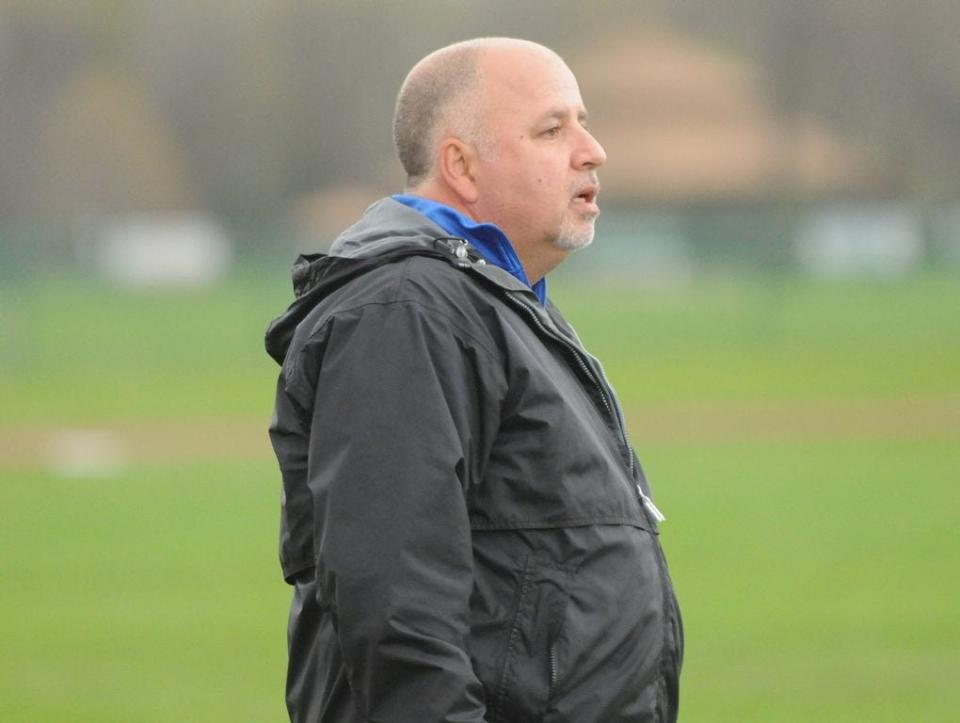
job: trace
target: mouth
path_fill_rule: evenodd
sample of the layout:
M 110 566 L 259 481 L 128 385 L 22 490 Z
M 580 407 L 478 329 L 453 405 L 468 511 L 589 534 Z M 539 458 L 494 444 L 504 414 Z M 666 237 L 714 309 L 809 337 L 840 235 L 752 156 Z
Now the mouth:
M 599 213 L 599 208 L 597 204 L 597 198 L 600 190 L 598 184 L 590 184 L 582 187 L 574 196 L 573 200 L 575 204 L 585 207 L 586 210 L 592 213 Z

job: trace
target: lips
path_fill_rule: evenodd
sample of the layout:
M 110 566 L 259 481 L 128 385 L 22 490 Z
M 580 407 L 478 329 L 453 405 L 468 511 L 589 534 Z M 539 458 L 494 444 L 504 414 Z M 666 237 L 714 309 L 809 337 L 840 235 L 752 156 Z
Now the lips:
M 574 203 L 584 207 L 584 210 L 593 213 L 599 213 L 599 208 L 596 201 L 599 193 L 599 184 L 591 183 L 578 188 L 573 199 Z

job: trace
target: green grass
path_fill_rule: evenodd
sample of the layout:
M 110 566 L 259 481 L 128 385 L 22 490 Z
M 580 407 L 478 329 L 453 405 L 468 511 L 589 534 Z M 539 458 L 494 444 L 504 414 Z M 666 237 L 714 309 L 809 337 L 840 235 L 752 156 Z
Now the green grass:
M 903 283 L 821 283 L 789 278 L 736 283 L 720 280 L 686 288 L 624 291 L 623 286 L 577 285 L 552 289 L 554 298 L 601 361 L 628 406 L 646 401 L 862 397 L 955 393 L 960 390 L 960 280 L 955 276 L 930 276 Z
M 960 707 L 959 537 L 956 532 L 960 451 L 956 431 L 906 440 L 791 442 L 788 423 L 779 442 L 700 443 L 635 440 L 668 519 L 662 533 L 685 616 L 687 639 L 681 720 L 687 723 L 891 723 L 954 720 Z M 178 460 L 173 452 L 166 464 L 136 464 L 111 477 L 75 479 L 0 465 L 0 550 L 0 721 L 127 722 L 282 720 L 287 591 L 275 558 L 280 485 L 273 461 Z M 960 281 L 932 274 L 899 284 L 719 281 L 660 291 L 588 284 L 555 283 L 550 291 L 605 366 L 626 405 L 635 416 L 648 404 L 693 401 L 887 398 L 960 394 Z M 266 423 L 277 367 L 262 353 L 262 329 L 289 299 L 286 281 L 246 279 L 212 290 L 170 295 L 113 291 L 75 281 L 0 288 L 0 425 L 119 424 L 136 421 L 237 417 Z
M 734 283 L 719 281 L 665 291 L 628 290 L 616 285 L 556 283 L 551 293 L 605 366 L 627 407 L 650 401 L 893 396 L 960 392 L 960 284 L 954 276 L 931 276 L 903 284 L 831 284 L 796 281 Z M 246 278 L 216 289 L 177 294 L 133 292 L 62 281 L 0 288 L 0 423 L 44 420 L 83 421 L 211 415 L 263 415 L 272 402 L 272 389 L 262 381 L 274 375 L 277 366 L 263 353 L 262 336 L 267 323 L 290 301 L 289 286 L 279 274 L 266 280 Z
M 960 497 L 954 480 L 960 453 L 955 443 L 894 443 L 671 446 L 647 449 L 648 466 L 669 519 L 663 534 L 685 616 L 687 648 L 684 677 L 684 720 L 720 723 L 750 721 L 947 721 L 960 704 L 955 678 L 960 669 L 960 623 L 955 612 L 960 583 L 952 572 L 960 555 L 954 520 Z M 275 562 L 276 489 L 272 462 L 250 464 L 214 463 L 138 468 L 116 478 L 67 480 L 40 473 L 0 474 L 0 504 L 9 511 L 0 538 L 6 552 L 0 612 L 4 672 L 0 679 L 0 719 L 7 721 L 217 721 L 282 719 L 283 642 L 287 595 Z
M 146 721 L 281 721 L 287 593 L 276 562 L 278 496 L 273 462 L 266 460 L 255 464 L 219 463 L 139 467 L 113 478 L 71 480 L 38 473 L 0 474 L 0 507 L 6 511 L 0 542 L 4 554 L 0 619 L 0 721 L 87 721 L 91 723 Z
M 648 449 L 646 455 L 660 503 L 668 517 L 663 534 L 685 616 L 688 647 L 684 680 L 684 721 L 774 721 L 782 723 L 817 721 L 949 721 L 960 708 L 960 692 L 954 684 L 960 671 L 960 617 L 957 613 L 960 579 L 954 574 L 960 555 L 955 519 L 960 499 L 955 477 L 960 466 L 960 446 L 955 442 L 901 442 L 737 444 L 695 447 L 684 445 Z
M 0 422 L 43 420 L 85 421 L 229 414 L 263 414 L 272 402 L 273 389 L 262 381 L 276 374 L 277 366 L 263 351 L 263 334 L 270 319 L 284 308 L 292 296 L 287 282 L 279 277 L 271 284 L 242 279 L 221 287 L 176 294 L 121 290 L 75 282 L 46 282 L 34 288 L 19 286 L 0 290 L 0 328 L 6 338 L 0 356 Z

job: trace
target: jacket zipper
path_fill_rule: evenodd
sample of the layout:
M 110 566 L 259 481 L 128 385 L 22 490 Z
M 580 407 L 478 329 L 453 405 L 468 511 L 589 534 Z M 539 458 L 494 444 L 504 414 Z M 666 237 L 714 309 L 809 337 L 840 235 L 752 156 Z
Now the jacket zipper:
M 507 296 L 515 306 L 522 308 L 538 328 L 546 335 L 558 342 L 569 351 L 586 377 L 591 380 L 598 391 L 604 407 L 609 417 L 616 421 L 621 443 L 627 459 L 631 479 L 635 478 L 635 465 L 633 451 L 627 439 L 623 420 L 620 414 L 616 412 L 609 398 L 604 381 L 587 363 L 583 356 L 583 352 L 564 337 L 547 328 L 539 317 L 537 310 L 533 308 L 521 297 L 508 292 Z M 663 522 L 666 518 L 654 503 L 652 499 L 644 493 L 639 483 L 634 483 L 641 503 L 658 522 Z
M 549 692 L 552 693 L 553 689 L 556 684 L 558 676 L 557 656 L 555 643 L 550 646 L 549 653 L 550 681 L 550 687 Z
M 610 417 L 616 420 L 622 443 L 628 459 L 631 479 L 635 479 L 635 462 L 633 450 L 626 438 L 625 428 L 622 417 L 614 412 L 603 380 L 587 364 L 580 349 L 561 336 L 546 327 L 539 317 L 538 311 L 521 298 L 509 293 L 507 295 L 515 305 L 523 309 L 542 333 L 559 342 L 569 351 L 581 369 L 597 388 L 604 406 Z M 672 594 L 662 551 L 657 543 L 656 563 L 667 610 L 664 621 L 664 640 L 662 644 L 660 666 L 660 675 L 657 706 L 659 715 L 663 715 L 667 704 L 665 692 L 668 659 L 666 657 L 671 624 L 670 617 L 675 614 L 672 602 L 666 602 L 666 596 Z M 638 481 L 634 483 L 642 506 L 659 522 L 663 522 L 666 518 L 653 502 L 651 498 L 644 493 Z M 550 647 L 551 692 L 556 682 L 556 654 L 553 646 Z M 679 644 L 674 638 L 673 649 Z M 672 632 L 672 637 L 676 638 L 676 633 Z

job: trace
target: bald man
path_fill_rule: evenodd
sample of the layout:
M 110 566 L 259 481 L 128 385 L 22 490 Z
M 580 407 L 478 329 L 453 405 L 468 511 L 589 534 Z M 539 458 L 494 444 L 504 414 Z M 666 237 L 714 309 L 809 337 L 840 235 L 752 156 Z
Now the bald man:
M 645 723 L 676 721 L 682 646 L 682 623 L 657 535 L 660 513 L 625 432 L 621 409 L 602 369 L 547 297 L 546 275 L 570 254 L 592 243 L 604 150 L 590 132 L 577 81 L 562 59 L 544 46 L 521 40 L 491 38 L 463 42 L 436 51 L 413 67 L 399 92 L 394 121 L 395 144 L 408 181 L 404 193 L 377 202 L 335 240 L 328 255 L 301 256 L 294 268 L 295 302 L 268 329 L 267 350 L 282 365 L 270 433 L 282 474 L 281 565 L 292 592 L 286 701 L 292 722 L 489 723 Z

